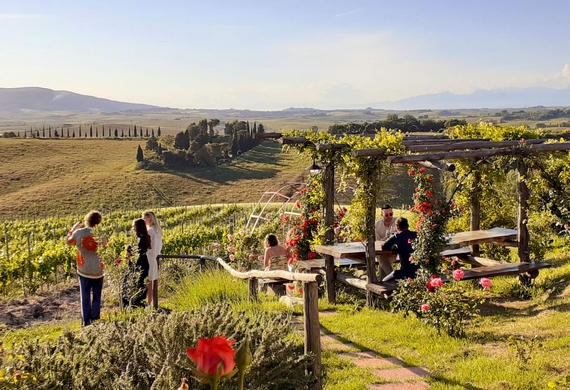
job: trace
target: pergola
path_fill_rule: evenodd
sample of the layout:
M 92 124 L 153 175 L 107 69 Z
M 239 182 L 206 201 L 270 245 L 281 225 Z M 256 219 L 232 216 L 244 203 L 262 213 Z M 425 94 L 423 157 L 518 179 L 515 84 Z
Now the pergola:
M 409 136 L 402 141 L 407 153 L 398 155 L 386 155 L 385 149 L 367 149 L 351 150 L 352 158 L 369 158 L 384 160 L 390 164 L 416 164 L 435 169 L 452 171 L 456 168 L 450 161 L 458 159 L 471 159 L 475 161 L 498 156 L 527 156 L 537 153 L 560 151 L 570 151 L 570 142 L 551 143 L 547 144 L 545 139 L 538 139 L 506 141 L 492 141 L 485 139 L 452 139 L 440 135 L 436 136 Z M 518 214 L 517 229 L 518 255 L 520 262 L 528 262 L 530 238 L 527 223 L 530 193 L 525 180 L 529 168 L 521 158 L 517 160 L 518 185 Z M 370 301 L 374 287 L 369 285 L 377 283 L 377 277 L 375 271 L 375 250 L 374 223 L 376 219 L 376 206 L 369 208 L 366 229 L 367 234 L 366 267 L 368 280 L 367 293 Z M 323 185 L 325 193 L 324 218 L 326 226 L 332 227 L 334 208 L 334 162 L 330 160 L 325 167 L 323 177 Z M 475 192 L 471 198 L 471 220 L 470 227 L 472 231 L 480 229 L 480 199 L 481 187 L 476 187 Z M 334 287 L 328 289 L 328 300 L 333 303 L 335 299 L 334 283 L 335 279 L 334 260 L 332 256 L 325 254 L 325 265 L 327 285 Z M 255 136 L 260 139 L 271 139 L 284 145 L 305 144 L 311 142 L 304 138 L 283 137 L 281 133 L 262 133 Z M 316 152 L 331 151 L 346 149 L 348 144 L 314 144 Z M 332 243 L 334 236 L 333 229 L 328 229 L 324 240 Z M 478 245 L 473 245 L 473 255 L 479 255 Z M 474 169 L 475 181 L 480 173 Z

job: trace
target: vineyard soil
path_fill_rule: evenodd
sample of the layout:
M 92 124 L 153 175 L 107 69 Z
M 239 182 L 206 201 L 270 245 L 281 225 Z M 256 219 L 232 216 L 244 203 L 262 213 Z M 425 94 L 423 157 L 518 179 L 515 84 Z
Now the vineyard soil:
M 80 319 L 80 305 L 79 286 L 76 280 L 55 285 L 45 289 L 32 296 L 7 299 L 0 305 L 0 328 L 14 329 L 46 322 L 50 322 L 53 326 L 53 321 L 57 321 L 69 319 Z

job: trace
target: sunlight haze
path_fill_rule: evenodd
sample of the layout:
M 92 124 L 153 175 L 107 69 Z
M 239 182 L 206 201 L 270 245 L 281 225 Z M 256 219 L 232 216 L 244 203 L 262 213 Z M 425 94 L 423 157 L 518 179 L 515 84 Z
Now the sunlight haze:
M 0 1 L 0 46 L 3 60 L 0 64 L 0 87 L 10 88 L 34 86 L 68 91 L 121 101 L 179 108 L 222 108 L 280 110 L 289 107 L 311 107 L 325 109 L 363 107 L 420 95 L 447 91 L 463 94 L 477 90 L 520 87 L 568 88 L 570 84 L 570 50 L 568 46 L 570 2 L 566 0 L 538 1 L 361 1 L 192 1 L 103 1 L 94 2 L 29 0 L 23 1 Z

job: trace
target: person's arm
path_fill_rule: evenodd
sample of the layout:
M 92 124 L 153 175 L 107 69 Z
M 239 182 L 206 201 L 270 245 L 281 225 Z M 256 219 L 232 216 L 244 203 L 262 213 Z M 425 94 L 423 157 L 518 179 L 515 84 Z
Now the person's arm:
M 397 237 L 398 236 L 394 235 L 388 239 L 382 246 L 382 250 L 392 250 L 394 245 L 397 243 Z
M 266 248 L 265 250 L 264 259 L 264 270 L 269 270 L 270 264 L 270 248 Z

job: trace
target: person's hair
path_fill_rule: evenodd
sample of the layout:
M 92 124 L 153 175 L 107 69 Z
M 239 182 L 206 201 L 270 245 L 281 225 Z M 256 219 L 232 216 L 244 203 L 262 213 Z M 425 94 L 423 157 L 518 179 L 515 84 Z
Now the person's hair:
M 398 218 L 396 222 L 396 226 L 400 231 L 404 231 L 409 229 L 409 224 L 407 219 L 402 217 L 400 218 Z
M 162 230 L 158 222 L 156 215 L 151 211 L 147 211 L 149 210 L 142 212 L 142 218 L 149 217 L 151 220 L 151 226 L 155 228 L 156 232 L 160 235 L 162 235 Z
M 96 210 L 91 210 L 85 217 L 85 224 L 88 226 L 93 227 L 99 224 L 102 220 L 102 216 L 100 212 Z
M 269 233 L 265 238 L 265 242 L 268 247 L 273 247 L 279 245 L 278 239 L 277 239 L 276 235 Z
M 146 225 L 143 219 L 135 219 L 133 223 L 134 227 L 134 231 L 136 236 L 141 238 L 146 239 L 149 244 L 148 247 L 151 248 L 151 240 L 149 235 L 147 229 Z
M 382 206 L 381 209 L 382 210 L 392 209 L 392 206 L 388 204 L 386 204 Z

